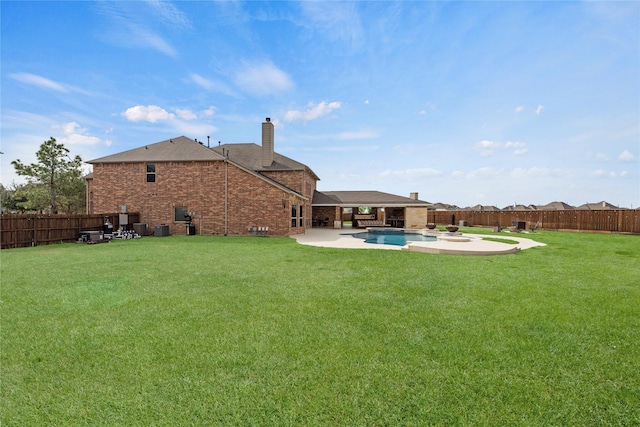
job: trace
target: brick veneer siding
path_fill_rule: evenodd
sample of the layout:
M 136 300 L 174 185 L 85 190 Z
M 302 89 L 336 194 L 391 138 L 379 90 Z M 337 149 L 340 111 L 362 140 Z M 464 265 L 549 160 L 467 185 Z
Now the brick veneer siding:
M 326 218 L 328 218 L 328 223 L 329 227 L 333 227 L 334 221 L 338 220 L 339 221 L 341 220 L 340 216 L 336 216 L 336 207 L 332 206 L 321 206 L 313 208 L 313 218 L 323 221 Z
M 232 164 L 221 161 L 205 161 L 201 162 L 156 162 L 156 183 L 146 183 L 146 163 L 111 163 L 93 164 L 93 179 L 87 180 L 87 188 L 93 213 L 120 211 L 122 205 L 126 205 L 128 211 L 140 212 L 140 221 L 148 224 L 151 229 L 160 224 L 168 224 L 171 234 L 185 234 L 184 222 L 174 220 L 174 207 L 185 206 L 188 211 L 197 213 L 193 220 L 198 234 L 219 234 L 244 235 L 253 234 L 249 227 L 269 227 L 269 235 L 288 235 L 304 232 L 306 223 L 293 228 L 291 224 L 291 205 L 304 206 L 303 212 L 311 211 L 311 202 L 292 194 Z M 225 175 L 228 190 L 225 198 Z
M 261 171 L 262 174 L 302 194 L 307 198 L 312 199 L 314 191 L 316 188 L 316 180 L 310 172 L 306 170 L 304 171 L 299 170 L 297 171 Z

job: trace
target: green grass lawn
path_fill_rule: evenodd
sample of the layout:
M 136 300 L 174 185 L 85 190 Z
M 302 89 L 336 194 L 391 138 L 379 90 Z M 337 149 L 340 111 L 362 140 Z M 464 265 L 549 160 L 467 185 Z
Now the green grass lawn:
M 435 255 L 402 251 L 333 249 L 303 246 L 288 238 L 177 236 L 113 242 L 99 245 L 67 244 L 1 251 L 1 426 L 82 425 L 272 425 L 276 426 L 321 425 L 373 426 L 428 425 L 541 425 L 545 426 L 640 425 L 640 236 L 547 232 L 525 235 L 548 245 L 505 256 L 479 257 Z

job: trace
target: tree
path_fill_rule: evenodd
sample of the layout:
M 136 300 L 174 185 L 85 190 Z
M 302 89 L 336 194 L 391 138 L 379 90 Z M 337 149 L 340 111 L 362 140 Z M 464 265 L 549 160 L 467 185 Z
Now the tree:
M 27 199 L 22 206 L 28 209 L 49 209 L 53 213 L 57 213 L 60 206 L 67 212 L 77 212 L 84 204 L 84 198 L 85 189 L 81 174 L 82 159 L 76 155 L 73 159 L 69 155 L 69 150 L 62 144 L 58 144 L 52 136 L 49 140 L 43 142 L 36 154 L 38 162 L 27 165 L 23 164 L 19 159 L 12 162 L 17 174 L 26 177 L 29 183 L 20 194 Z M 41 196 L 46 193 L 46 202 Z
M 4 187 L 4 185 L 0 184 L 0 194 L 2 213 L 14 213 L 26 210 L 31 210 L 28 199 L 27 194 L 33 191 L 33 187 L 37 185 L 33 184 L 18 184 L 14 182 L 8 187 Z
M 19 209 L 16 203 L 15 192 L 15 188 L 13 189 L 4 187 L 4 185 L 0 183 L 0 207 L 2 213 L 11 213 L 11 212 Z

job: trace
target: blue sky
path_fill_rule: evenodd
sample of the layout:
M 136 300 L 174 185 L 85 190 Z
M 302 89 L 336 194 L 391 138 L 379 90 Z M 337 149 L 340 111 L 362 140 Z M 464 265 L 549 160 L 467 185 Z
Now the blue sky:
M 85 161 L 181 135 L 213 143 L 260 142 L 262 121 L 269 116 L 276 125 L 275 150 L 309 166 L 320 178 L 318 190 L 378 190 L 406 196 L 417 191 L 422 200 L 468 206 L 477 205 L 543 204 L 559 200 L 574 205 L 605 200 L 621 207 L 640 207 L 640 2 L 411 2 L 407 1 L 297 2 L 203 2 L 199 1 L 63 2 L 1 1 L 1 183 L 21 182 L 9 162 L 16 159 L 31 163 L 40 144 L 52 135 Z

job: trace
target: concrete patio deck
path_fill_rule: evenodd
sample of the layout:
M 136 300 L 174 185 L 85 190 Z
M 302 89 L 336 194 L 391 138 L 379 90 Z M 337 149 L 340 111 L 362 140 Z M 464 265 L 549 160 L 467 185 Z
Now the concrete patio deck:
M 302 234 L 291 236 L 296 239 L 299 244 L 323 247 L 359 249 L 371 249 L 404 250 L 440 254 L 469 255 L 497 255 L 514 253 L 520 250 L 545 245 L 530 239 L 512 235 L 504 236 L 505 239 L 514 240 L 519 243 L 516 245 L 484 240 L 483 237 L 493 237 L 488 235 L 470 234 L 464 234 L 456 236 L 443 233 L 439 236 L 438 240 L 433 242 L 410 242 L 405 246 L 366 243 L 363 239 L 356 238 L 351 235 L 365 230 L 346 228 L 341 229 L 313 228 Z

